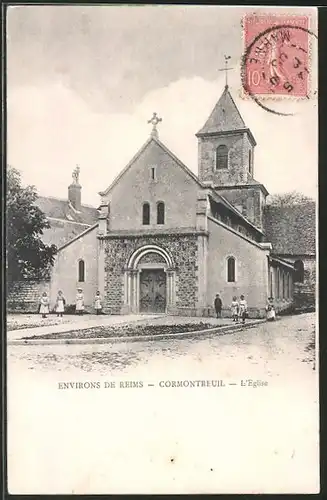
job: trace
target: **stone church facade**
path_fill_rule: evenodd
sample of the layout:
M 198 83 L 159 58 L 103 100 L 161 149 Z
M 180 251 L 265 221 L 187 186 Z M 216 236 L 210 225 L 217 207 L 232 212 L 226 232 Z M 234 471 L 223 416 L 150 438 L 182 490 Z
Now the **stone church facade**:
M 83 220 L 83 212 L 88 214 L 88 222 L 74 237 L 68 237 L 59 247 L 49 286 L 51 302 L 54 302 L 58 289 L 63 290 L 69 304 L 74 304 L 77 285 L 84 289 L 86 305 L 92 309 L 95 292 L 99 290 L 103 298 L 103 309 L 106 314 L 159 313 L 205 316 L 212 306 L 215 295 L 219 293 L 223 301 L 224 314 L 228 315 L 232 296 L 244 295 L 248 303 L 250 316 L 255 317 L 263 316 L 268 297 L 273 296 L 277 310 L 287 309 L 293 304 L 296 255 L 277 243 L 274 225 L 275 218 L 266 214 L 267 189 L 254 178 L 254 151 L 256 142 L 250 130 L 245 124 L 226 85 L 222 95 L 202 129 L 196 134 L 198 141 L 198 176 L 194 175 L 159 139 L 155 120 L 150 137 L 109 187 L 100 193 L 101 203 L 96 211 L 81 204 L 81 187 L 76 178 L 69 188 L 70 223 L 66 220 L 65 225 L 76 224 L 76 216 Z M 55 229 L 49 229 L 49 241 Z M 300 227 L 293 227 L 293 232 L 301 231 Z

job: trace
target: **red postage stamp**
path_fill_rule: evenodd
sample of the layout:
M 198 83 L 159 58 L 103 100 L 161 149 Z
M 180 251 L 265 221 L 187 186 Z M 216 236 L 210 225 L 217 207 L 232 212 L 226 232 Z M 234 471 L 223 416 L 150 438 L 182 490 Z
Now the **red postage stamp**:
M 244 46 L 243 68 L 243 88 L 246 94 L 254 96 L 279 96 L 308 97 L 310 77 L 309 38 L 309 17 L 302 15 L 294 16 L 263 14 L 257 15 L 253 14 L 244 16 L 243 23 Z

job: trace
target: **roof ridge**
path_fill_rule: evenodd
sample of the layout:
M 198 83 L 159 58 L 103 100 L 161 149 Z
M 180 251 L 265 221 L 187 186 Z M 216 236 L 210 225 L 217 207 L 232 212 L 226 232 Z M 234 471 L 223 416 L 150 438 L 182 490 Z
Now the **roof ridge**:
M 150 142 L 155 139 L 151 135 L 146 141 L 139 149 L 131 159 L 115 178 L 113 180 L 107 189 L 98 192 L 99 196 L 104 196 L 108 194 L 110 191 L 118 182 L 125 173 L 142 153 Z
M 72 243 L 76 241 L 87 234 L 98 226 L 98 222 L 96 222 L 96 223 L 90 226 L 83 231 L 67 241 L 59 247 L 58 246 L 58 251 L 59 251 L 68 246 Z
M 41 199 L 40 198 L 52 200 L 61 201 L 66 202 L 68 205 L 70 200 L 62 198 L 54 196 L 52 196 L 38 195 L 37 199 Z M 89 208 L 93 208 L 93 209 L 97 210 L 95 206 L 88 204 L 84 204 L 86 203 L 82 204 L 81 203 L 81 207 Z
M 201 186 L 199 187 L 205 187 L 201 182 L 197 175 L 190 170 L 189 167 L 180 160 L 165 144 L 161 142 L 159 138 L 154 138 L 154 139 L 162 149 L 168 153 L 172 158 L 177 163 Z
M 106 190 L 98 192 L 102 196 L 106 196 L 110 191 L 118 182 L 122 177 L 129 169 L 137 159 L 150 144 L 152 142 L 154 142 L 162 149 L 189 175 L 198 183 L 200 187 L 204 187 L 200 180 L 171 150 L 162 142 L 156 137 L 150 136 L 142 146 L 127 164 L 115 178 Z

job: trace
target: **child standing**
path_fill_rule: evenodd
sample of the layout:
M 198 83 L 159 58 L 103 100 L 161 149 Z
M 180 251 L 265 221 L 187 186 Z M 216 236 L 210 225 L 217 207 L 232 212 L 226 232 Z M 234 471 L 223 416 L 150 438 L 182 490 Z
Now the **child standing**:
M 95 301 L 95 306 L 96 314 L 99 315 L 101 313 L 102 307 L 100 292 L 98 291 L 96 292 Z
M 270 297 L 266 306 L 266 313 L 267 321 L 273 321 L 276 319 L 276 315 L 272 297 Z
M 47 292 L 43 292 L 42 296 L 40 300 L 40 313 L 42 316 L 42 318 L 46 318 L 46 315 L 49 314 L 49 306 L 50 302 L 48 296 L 47 297 Z
M 244 325 L 247 315 L 247 303 L 243 294 L 240 296 L 239 309 L 239 314 L 241 319 L 242 317 L 242 322 Z
M 83 292 L 81 288 L 79 288 L 77 289 L 76 300 L 76 314 L 82 315 L 84 310 L 84 296 Z
M 231 304 L 231 308 L 233 320 L 233 322 L 238 322 L 239 304 L 236 296 L 233 296 L 233 299 Z
M 64 312 L 65 302 L 66 302 L 62 292 L 63 291 L 59 290 L 58 293 L 56 300 L 56 304 L 55 308 L 57 313 L 57 317 L 62 317 Z

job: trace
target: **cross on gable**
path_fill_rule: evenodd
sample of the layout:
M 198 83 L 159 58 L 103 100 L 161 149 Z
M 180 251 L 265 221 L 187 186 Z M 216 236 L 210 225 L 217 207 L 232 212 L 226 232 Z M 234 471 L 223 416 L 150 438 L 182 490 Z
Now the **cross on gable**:
M 227 72 L 230 70 L 235 69 L 231 67 L 228 67 L 228 62 L 231 58 L 231 56 L 228 56 L 224 55 L 225 61 L 225 66 L 224 68 L 220 68 L 219 71 L 225 71 L 225 87 L 228 87 L 228 76 Z
M 147 122 L 152 124 L 152 128 L 151 135 L 157 137 L 158 137 L 158 133 L 157 128 L 158 123 L 162 122 L 162 118 L 158 117 L 157 113 L 155 112 L 154 111 L 152 118 Z

